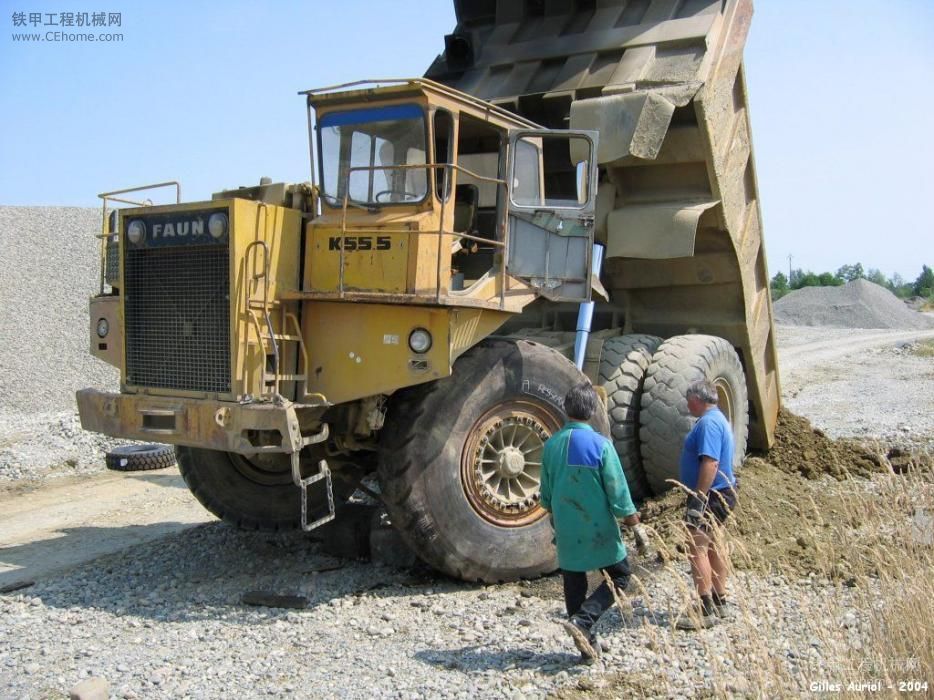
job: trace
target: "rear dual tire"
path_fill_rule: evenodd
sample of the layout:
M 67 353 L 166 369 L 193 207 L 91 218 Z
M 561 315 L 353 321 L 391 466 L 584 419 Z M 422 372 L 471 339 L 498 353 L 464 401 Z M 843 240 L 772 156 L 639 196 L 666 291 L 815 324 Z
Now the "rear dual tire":
M 644 381 L 654 352 L 662 342 L 661 338 L 652 335 L 633 334 L 610 338 L 604 342 L 599 369 L 599 383 L 606 389 L 611 436 L 621 462 L 633 499 L 640 500 L 651 494 L 642 464 L 639 436 L 640 425 L 639 418 Z
M 717 390 L 720 406 L 731 425 L 735 444 L 734 465 L 740 463 L 745 453 L 748 436 L 748 400 L 744 370 L 734 347 L 726 339 L 705 335 L 684 335 L 668 338 L 655 351 L 645 379 L 639 415 L 642 464 L 648 485 L 654 494 L 660 494 L 673 487 L 669 480 L 678 480 L 680 456 L 684 440 L 694 423 L 687 407 L 686 390 L 694 381 L 705 380 L 712 383 Z

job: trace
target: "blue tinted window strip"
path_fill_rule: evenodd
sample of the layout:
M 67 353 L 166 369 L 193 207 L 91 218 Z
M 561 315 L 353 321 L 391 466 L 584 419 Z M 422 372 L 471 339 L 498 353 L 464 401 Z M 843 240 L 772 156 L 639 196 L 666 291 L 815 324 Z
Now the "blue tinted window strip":
M 415 118 L 423 118 L 423 111 L 420 106 L 413 104 L 404 104 L 376 108 L 355 110 L 325 114 L 318 123 L 322 127 L 329 127 L 392 120 Z

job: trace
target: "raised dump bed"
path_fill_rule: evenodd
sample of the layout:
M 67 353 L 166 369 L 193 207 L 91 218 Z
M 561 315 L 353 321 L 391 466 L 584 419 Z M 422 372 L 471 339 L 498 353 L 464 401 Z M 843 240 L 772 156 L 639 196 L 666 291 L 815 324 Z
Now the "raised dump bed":
M 781 401 L 766 261 L 741 54 L 753 12 L 750 0 L 575 0 L 530 2 L 463 0 L 455 3 L 458 25 L 426 75 L 548 126 L 599 130 L 600 180 L 595 237 L 608 245 L 603 279 L 614 305 L 624 313 L 625 333 L 644 333 L 665 337 L 691 332 L 726 338 L 737 351 L 746 373 L 750 412 L 749 439 L 754 447 L 770 446 Z

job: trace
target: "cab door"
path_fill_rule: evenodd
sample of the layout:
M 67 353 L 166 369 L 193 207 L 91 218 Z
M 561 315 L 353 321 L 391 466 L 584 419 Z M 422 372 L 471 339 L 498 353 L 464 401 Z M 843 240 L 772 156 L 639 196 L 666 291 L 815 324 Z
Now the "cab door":
M 597 132 L 557 130 L 512 130 L 509 143 L 507 224 L 508 228 L 506 272 L 524 281 L 546 298 L 556 301 L 581 302 L 590 300 L 597 170 L 596 158 Z

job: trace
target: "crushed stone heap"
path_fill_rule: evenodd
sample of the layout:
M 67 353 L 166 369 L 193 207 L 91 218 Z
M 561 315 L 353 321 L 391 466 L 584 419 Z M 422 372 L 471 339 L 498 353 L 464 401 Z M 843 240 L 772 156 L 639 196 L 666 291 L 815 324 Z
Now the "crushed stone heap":
M 934 319 L 912 310 L 887 289 L 862 278 L 838 287 L 807 287 L 791 292 L 773 304 L 776 323 L 797 326 L 824 326 L 857 329 L 921 329 L 934 328 Z
M 115 389 L 118 381 L 117 371 L 91 356 L 89 350 L 88 298 L 97 291 L 99 282 L 98 239 L 94 237 L 100 230 L 100 209 L 72 207 L 22 207 L 0 206 L 0 269 L 4 270 L 0 284 L 0 412 L 12 415 L 76 410 L 74 391 L 87 386 Z

